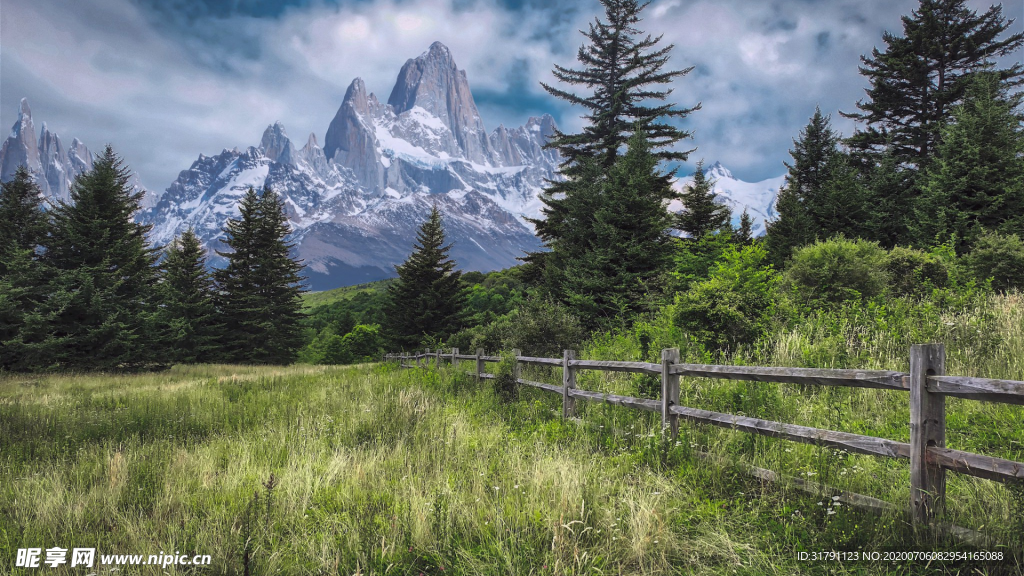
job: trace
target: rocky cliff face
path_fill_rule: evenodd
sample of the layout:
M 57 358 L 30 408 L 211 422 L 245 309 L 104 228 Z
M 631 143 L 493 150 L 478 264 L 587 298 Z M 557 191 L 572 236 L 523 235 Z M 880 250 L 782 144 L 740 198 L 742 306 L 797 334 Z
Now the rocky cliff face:
M 313 133 L 300 150 L 290 142 L 280 121 L 267 128 L 258 147 L 226 150 L 213 157 L 202 156 L 165 191 L 158 204 L 142 215 L 143 221 L 154 224 L 153 240 L 164 244 L 188 227 L 193 227 L 209 248 L 222 249 L 218 239 L 226 219 L 237 215 L 237 201 L 248 187 L 270 186 L 284 197 L 299 256 L 305 261 L 312 288 L 322 289 L 393 276 L 393 267 L 409 256 L 417 229 L 435 204 L 441 209 L 449 239 L 455 243 L 452 254 L 464 270 L 494 270 L 514 265 L 523 253 L 540 245 L 523 218 L 540 214 L 538 195 L 546 178 L 557 178 L 558 153 L 541 148 L 556 127 L 550 115 L 531 119 L 523 126 L 507 130 L 503 125 L 488 135 L 474 102 L 465 73 L 458 69 L 447 47 L 435 42 L 428 51 L 404 64 L 386 105 L 379 101 L 358 77 L 351 83 L 320 147 Z
M 37 139 L 31 112 L 27 99 L 21 99 L 19 117 L 12 129 L 11 133 L 0 148 L 0 181 L 7 181 L 11 179 L 18 166 L 24 165 L 30 170 L 45 196 L 52 201 L 69 199 L 70 186 L 76 175 L 92 168 L 92 155 L 82 142 L 74 138 L 69 149 L 65 149 L 58 135 L 49 131 L 44 122 Z

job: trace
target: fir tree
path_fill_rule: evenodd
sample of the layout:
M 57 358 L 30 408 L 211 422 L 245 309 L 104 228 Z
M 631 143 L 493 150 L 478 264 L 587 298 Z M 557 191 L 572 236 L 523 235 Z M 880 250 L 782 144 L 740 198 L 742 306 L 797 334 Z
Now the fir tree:
M 753 221 L 747 209 L 745 208 L 740 218 L 740 222 L 733 235 L 733 241 L 742 247 L 750 244 L 753 242 Z
M 48 290 L 46 286 L 49 276 L 41 259 L 39 248 L 47 233 L 48 220 L 41 206 L 41 191 L 26 168 L 22 166 L 16 169 L 13 179 L 0 185 L 0 256 L 0 370 L 25 370 L 45 365 L 45 355 L 41 347 L 46 342 L 47 324 L 46 310 Z
M 53 300 L 61 303 L 53 324 L 54 347 L 52 359 L 58 367 L 92 370 L 137 368 L 159 361 L 161 353 L 152 329 L 155 310 L 155 286 L 157 278 L 157 252 L 147 244 L 146 235 L 151 227 L 135 223 L 134 216 L 139 210 L 143 191 L 134 191 L 130 183 L 130 171 L 108 145 L 94 162 L 92 170 L 78 176 L 70 189 L 70 203 L 61 202 L 52 210 L 53 226 L 51 235 L 44 242 L 46 263 L 55 271 L 51 286 Z
M 558 149 L 564 159 L 563 174 L 582 157 L 593 157 L 605 168 L 609 168 L 638 125 L 643 126 L 653 152 L 659 159 L 685 161 L 689 153 L 666 150 L 676 143 L 692 135 L 664 121 L 670 119 L 681 119 L 700 107 L 680 109 L 671 104 L 646 105 L 651 101 L 665 101 L 672 90 L 660 88 L 689 73 L 694 67 L 675 71 L 665 70 L 673 45 L 658 47 L 662 37 L 653 38 L 634 27 L 641 21 L 640 13 L 649 3 L 635 0 L 601 0 L 607 22 L 597 18 L 583 34 L 590 42 L 580 47 L 577 58 L 584 68 L 572 69 L 556 65 L 553 72 L 556 78 L 567 84 L 589 88 L 593 93 L 582 95 L 541 83 L 550 94 L 568 102 L 585 108 L 588 124 L 580 134 L 556 133 L 547 146 Z
M 592 328 L 608 328 L 631 321 L 632 317 L 651 305 L 672 265 L 673 239 L 669 233 L 673 218 L 666 208 L 668 201 L 676 195 L 658 168 L 659 159 L 652 150 L 644 132 L 639 130 L 630 140 L 626 154 L 619 157 L 604 177 L 594 159 L 583 160 L 583 175 L 590 186 L 577 196 L 577 201 L 567 206 L 567 236 L 553 241 L 551 274 L 558 274 L 557 293 L 572 312 Z
M 290 231 L 282 200 L 273 190 L 266 187 L 261 195 L 250 187 L 239 203 L 240 218 L 229 220 L 224 229 L 224 242 L 231 250 L 217 253 L 228 260 L 228 265 L 214 273 L 217 290 L 217 302 L 221 324 L 221 358 L 227 362 L 262 364 L 286 364 L 294 361 L 304 342 L 299 322 L 301 318 L 302 263 L 289 255 L 294 246 L 286 240 Z
M 956 250 L 962 253 L 982 231 L 1014 233 L 1024 220 L 1024 115 L 1015 111 L 1011 101 L 1000 86 L 999 79 L 990 73 L 975 77 L 964 103 L 952 110 L 953 121 L 944 127 L 941 140 L 936 151 L 936 160 L 926 173 L 923 196 L 916 210 L 917 233 L 920 242 L 925 245 L 946 242 L 954 235 L 957 239 Z
M 404 263 L 395 267 L 399 278 L 388 287 L 385 305 L 384 328 L 388 337 L 399 347 L 411 349 L 417 347 L 425 339 L 433 341 L 446 339 L 462 327 L 466 311 L 466 290 L 461 281 L 461 273 L 455 269 L 456 263 L 448 255 L 452 245 L 445 245 L 445 236 L 440 213 L 435 205 L 428 218 L 420 228 L 410 256 Z
M 165 331 L 165 344 L 169 352 L 166 359 L 175 363 L 193 364 L 214 361 L 218 347 L 216 309 L 214 303 L 214 286 L 212 276 L 206 267 L 206 258 L 199 240 L 190 227 L 167 248 L 162 266 L 163 271 L 160 285 L 161 305 L 159 323 Z
M 691 240 L 698 240 L 707 235 L 720 230 L 728 226 L 731 214 L 728 207 L 715 201 L 714 187 L 715 181 L 707 179 L 703 169 L 703 161 L 699 161 L 694 176 L 694 181 L 687 185 L 679 197 L 683 204 L 683 208 L 676 218 L 676 228 L 687 234 Z
M 591 158 L 605 172 L 611 167 L 629 139 L 640 127 L 644 130 L 653 154 L 661 160 L 685 161 L 692 150 L 682 152 L 669 149 L 692 134 L 677 128 L 668 121 L 682 119 L 701 107 L 681 108 L 666 102 L 672 91 L 665 86 L 692 71 L 692 67 L 674 71 L 666 69 L 673 45 L 659 46 L 661 38 L 643 34 L 636 26 L 641 21 L 640 14 L 647 5 L 636 0 L 601 0 L 606 20 L 597 18 L 583 34 L 589 42 L 580 47 L 577 58 L 582 67 L 577 70 L 556 65 L 553 74 L 566 85 L 583 87 L 588 93 L 578 93 L 541 83 L 549 93 L 572 104 L 584 107 L 587 126 L 578 134 L 555 133 L 546 146 L 558 150 L 563 160 L 559 171 L 566 180 L 549 182 L 543 200 L 545 219 L 529 219 L 539 236 L 547 242 L 564 236 L 568 231 L 562 220 L 567 204 L 574 202 L 577 194 L 587 193 L 590 184 L 580 179 L 584 159 Z M 547 252 L 532 252 L 525 257 L 528 278 L 545 278 Z M 667 183 L 672 174 L 664 174 Z
M 789 152 L 794 162 L 785 164 L 788 170 L 785 182 L 779 192 L 776 202 L 777 218 L 768 224 L 766 242 L 770 261 L 777 267 L 781 267 L 791 254 L 793 249 L 812 242 L 819 237 L 828 237 L 813 211 L 820 211 L 824 186 L 834 176 L 833 167 L 840 152 L 837 148 L 840 138 L 831 128 L 830 117 L 825 115 L 816 107 L 815 112 L 804 129 L 793 142 L 794 146 Z
M 1011 54 L 1024 44 L 1024 32 L 1001 38 L 1012 23 L 1003 17 L 1001 6 L 995 4 L 982 14 L 970 9 L 966 0 L 921 0 L 919 7 L 908 16 L 902 17 L 903 36 L 887 32 L 883 34 L 884 50 L 873 49 L 871 57 L 862 57 L 861 73 L 871 82 L 867 100 L 858 102 L 860 112 L 843 115 L 865 123 L 867 127 L 848 140 L 854 150 L 869 154 L 889 148 L 900 163 L 920 168 L 925 167 L 940 138 L 940 131 L 952 108 L 963 100 L 969 76 L 981 70 L 994 70 L 1006 87 L 1021 85 L 1024 68 L 1019 62 L 1006 69 L 996 70 L 991 58 Z

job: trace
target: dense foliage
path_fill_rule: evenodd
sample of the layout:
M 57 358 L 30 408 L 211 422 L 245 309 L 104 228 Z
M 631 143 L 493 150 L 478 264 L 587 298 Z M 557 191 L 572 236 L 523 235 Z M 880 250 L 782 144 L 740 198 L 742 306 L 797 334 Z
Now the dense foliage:
M 300 321 L 301 264 L 290 257 L 289 231 L 280 198 L 269 189 L 260 194 L 250 189 L 241 207 L 242 216 L 228 224 L 228 267 L 215 273 L 214 283 L 201 244 L 192 231 L 187 231 L 163 251 L 150 245 L 146 237 L 150 228 L 134 221 L 143 193 L 131 185 L 129 170 L 109 146 L 95 161 L 92 169 L 75 178 L 68 202 L 59 202 L 49 211 L 42 210 L 39 189 L 27 170 L 20 170 L 0 189 L 0 217 L 5 223 L 0 236 L 0 369 L 21 371 L 42 370 L 134 370 L 164 367 L 171 364 L 221 361 L 259 363 L 291 362 L 304 342 Z
M 384 303 L 384 328 L 389 337 L 397 346 L 410 349 L 425 341 L 443 341 L 460 329 L 464 323 L 466 292 L 461 280 L 461 272 L 455 269 L 456 264 L 448 255 L 452 245 L 445 245 L 445 236 L 440 212 L 435 206 L 418 232 L 412 255 L 401 265 L 395 267 L 399 278 L 387 287 L 387 298 Z

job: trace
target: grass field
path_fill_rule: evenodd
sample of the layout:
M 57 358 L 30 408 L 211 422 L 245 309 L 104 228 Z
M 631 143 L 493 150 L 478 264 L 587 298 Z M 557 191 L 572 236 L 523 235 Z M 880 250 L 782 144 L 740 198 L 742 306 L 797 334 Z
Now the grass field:
M 583 404 L 578 420 L 562 421 L 558 396 L 528 388 L 513 404 L 502 404 L 488 387 L 449 370 L 400 370 L 392 366 L 286 367 L 199 366 L 146 375 L 0 376 L 0 573 L 34 573 L 13 568 L 16 550 L 29 547 L 96 547 L 99 554 L 210 554 L 212 567 L 166 567 L 167 574 L 244 574 L 305 574 L 1009 574 L 1020 573 L 1021 507 L 1004 487 L 977 479 L 950 478 L 951 521 L 991 533 L 1002 544 L 987 548 L 1003 552 L 1003 562 L 811 562 L 798 560 L 799 551 L 973 550 L 954 541 L 913 536 L 900 515 L 880 516 L 847 508 L 780 484 L 761 484 L 728 463 L 746 462 L 819 479 L 901 504 L 906 500 L 906 463 L 836 453 L 727 431 L 684 426 L 678 442 L 662 440 L 655 416 L 615 407 Z M 881 399 L 866 389 L 844 398 L 794 388 L 758 389 L 738 383 L 688 382 L 688 399 L 708 407 L 784 413 L 799 423 L 830 419 L 829 406 L 852 412 L 906 400 Z M 986 411 L 950 405 L 951 428 L 963 413 L 972 420 L 962 428 L 985 428 L 998 439 L 982 453 L 1012 457 L 1004 441 L 1021 441 L 1021 427 L 984 419 Z M 645 383 L 630 375 L 581 377 L 584 389 L 644 387 Z M 883 411 L 865 416 L 869 433 L 900 435 L 902 422 Z M 725 463 L 715 466 L 692 456 L 695 448 L 721 456 Z M 163 574 L 158 568 L 122 566 L 117 574 Z M 35 569 L 49 574 L 88 573 L 66 567 Z M 988 416 L 1019 418 L 1019 411 Z
M 330 290 L 302 293 L 303 307 L 308 308 L 330 304 L 337 301 L 353 299 L 357 294 L 364 293 L 374 293 L 382 291 L 393 281 L 390 280 L 382 280 L 350 286 L 342 287 Z

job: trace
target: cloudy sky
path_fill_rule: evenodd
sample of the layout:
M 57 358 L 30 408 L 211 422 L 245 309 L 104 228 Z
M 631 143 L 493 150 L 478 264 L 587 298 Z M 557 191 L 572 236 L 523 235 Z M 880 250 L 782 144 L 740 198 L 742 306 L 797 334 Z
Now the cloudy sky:
M 552 64 L 572 66 L 583 38 L 578 31 L 600 13 L 598 1 L 492 0 L 216 0 L 1 0 L 0 5 L 0 122 L 4 128 L 16 122 L 20 98 L 28 97 L 37 129 L 44 121 L 67 142 L 77 136 L 95 151 L 110 142 L 140 174 L 145 187 L 162 190 L 201 153 L 214 154 L 225 148 L 258 145 L 264 127 L 279 119 L 300 147 L 311 131 L 321 140 L 352 78 L 359 77 L 385 101 L 402 64 L 438 40 L 446 44 L 467 76 L 487 127 L 522 125 L 530 115 L 551 112 L 564 130 L 580 128 L 580 111 L 546 95 L 538 82 L 552 82 Z M 695 131 L 693 159 L 720 160 L 740 178 L 750 182 L 782 174 L 792 140 L 819 104 L 844 134 L 855 128 L 835 111 L 852 111 L 866 84 L 857 69 L 860 56 L 881 45 L 882 30 L 901 31 L 900 16 L 917 7 L 917 0 L 653 0 L 640 27 L 675 45 L 670 63 L 677 68 L 696 66 L 693 72 L 675 82 L 673 98 L 681 106 L 703 105 L 682 126 Z M 1008 7 L 1006 16 L 1019 18 L 1012 31 L 1022 30 L 1021 9 Z M 971 0 L 982 11 L 990 2 Z

